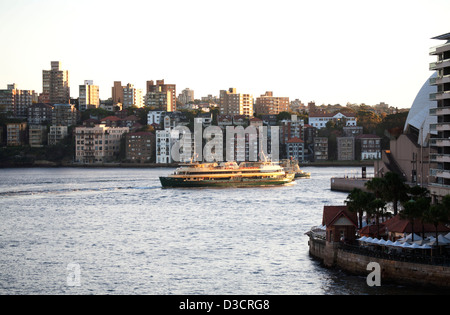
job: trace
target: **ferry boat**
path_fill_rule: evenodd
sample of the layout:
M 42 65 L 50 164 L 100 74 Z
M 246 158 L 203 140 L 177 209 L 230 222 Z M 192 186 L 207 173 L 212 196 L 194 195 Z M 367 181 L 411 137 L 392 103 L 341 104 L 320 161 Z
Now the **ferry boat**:
M 287 171 L 278 164 L 271 162 L 243 162 L 238 165 L 236 162 L 212 163 L 202 163 L 194 162 L 192 163 L 184 164 L 177 168 L 174 173 L 166 177 L 160 177 L 161 184 L 164 188 L 187 187 L 224 187 L 231 186 L 235 187 L 256 186 L 264 186 L 281 185 L 289 183 L 293 181 L 296 173 Z

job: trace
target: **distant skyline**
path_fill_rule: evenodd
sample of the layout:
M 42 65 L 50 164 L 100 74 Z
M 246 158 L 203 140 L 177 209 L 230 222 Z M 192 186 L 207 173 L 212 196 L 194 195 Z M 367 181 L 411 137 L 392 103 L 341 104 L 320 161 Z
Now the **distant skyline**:
M 383 101 L 393 107 L 406 108 L 411 106 L 418 91 L 432 73 L 428 65 L 436 59 L 428 54 L 430 47 L 445 43 L 431 38 L 449 32 L 450 0 L 385 0 L 375 1 L 347 0 L 337 1 L 269 0 L 213 1 L 209 0 L 173 1 L 133 0 L 126 1 L 104 0 L 17 0 L 0 2 L 0 35 L 2 39 L 0 54 L 0 89 L 5 89 L 8 83 L 16 83 L 20 89 L 30 89 L 42 93 L 42 70 L 49 70 L 51 61 L 61 61 L 63 69 L 70 72 L 71 97 L 78 97 L 79 87 L 86 80 L 93 80 L 100 88 L 100 98 L 110 98 L 113 82 L 131 83 L 145 91 L 145 81 L 164 79 L 166 83 L 177 85 L 177 95 L 185 88 L 194 89 L 196 98 L 210 94 L 218 96 L 220 91 L 234 86 L 238 92 L 252 94 L 255 98 L 267 91 L 273 91 L 274 95 L 298 99 L 305 103 L 328 104 L 365 103 L 372 106 Z

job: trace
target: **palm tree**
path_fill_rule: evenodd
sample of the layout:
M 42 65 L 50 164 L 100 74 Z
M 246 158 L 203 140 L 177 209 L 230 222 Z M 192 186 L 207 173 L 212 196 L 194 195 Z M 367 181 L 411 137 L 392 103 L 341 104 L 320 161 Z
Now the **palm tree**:
M 359 226 L 360 230 L 362 227 L 362 221 L 364 213 L 368 208 L 369 203 L 376 197 L 371 193 L 360 190 L 362 189 L 354 188 L 351 192 L 347 197 L 345 202 L 348 207 L 349 211 L 358 213 Z
M 396 173 L 392 172 L 387 172 L 383 178 L 384 180 L 384 185 L 383 189 L 382 194 L 384 198 L 387 202 L 392 202 L 393 206 L 394 216 L 398 215 L 398 205 L 399 201 L 404 201 L 407 197 L 407 191 L 408 187 L 405 183 L 405 180 L 401 176 Z
M 412 230 L 412 241 L 414 241 L 414 220 L 423 218 L 423 213 L 427 211 L 430 208 L 431 200 L 429 197 L 417 197 L 419 198 L 408 200 L 410 201 L 405 202 L 403 206 L 403 210 L 400 214 L 401 217 L 410 221 L 411 226 Z
M 381 198 L 385 189 L 386 184 L 384 179 L 383 178 L 375 177 L 365 183 L 366 188 L 370 191 L 371 191 L 375 194 L 376 198 Z
M 442 203 L 439 203 L 431 206 L 425 211 L 423 215 L 424 221 L 433 224 L 435 228 L 435 234 L 437 245 L 438 243 L 438 226 L 440 222 L 444 224 L 449 222 L 450 212 L 450 195 L 446 195 L 443 199 Z
M 369 202 L 368 207 L 372 210 L 371 212 L 375 215 L 377 230 L 377 237 L 380 237 L 379 230 L 380 222 L 380 218 L 384 216 L 386 211 L 386 204 L 382 199 L 378 198 L 376 198 Z

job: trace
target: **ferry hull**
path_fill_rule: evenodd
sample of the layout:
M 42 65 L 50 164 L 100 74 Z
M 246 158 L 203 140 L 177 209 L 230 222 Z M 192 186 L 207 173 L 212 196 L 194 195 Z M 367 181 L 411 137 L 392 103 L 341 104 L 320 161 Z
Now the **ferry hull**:
M 264 180 L 240 179 L 218 180 L 201 180 L 197 181 L 187 180 L 184 178 L 164 177 L 160 177 L 161 184 L 163 188 L 170 188 L 193 187 L 238 187 L 261 186 L 274 186 L 281 185 L 289 183 L 293 181 L 294 177 L 293 175 L 289 175 L 285 177 L 280 179 L 270 179 Z

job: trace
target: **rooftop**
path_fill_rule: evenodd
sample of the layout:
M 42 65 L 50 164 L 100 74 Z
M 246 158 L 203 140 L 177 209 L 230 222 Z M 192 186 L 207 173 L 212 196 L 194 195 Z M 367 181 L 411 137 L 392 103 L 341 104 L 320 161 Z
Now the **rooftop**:
M 443 40 L 450 40 L 450 33 L 445 33 L 447 34 L 443 34 L 432 38 L 432 39 Z

